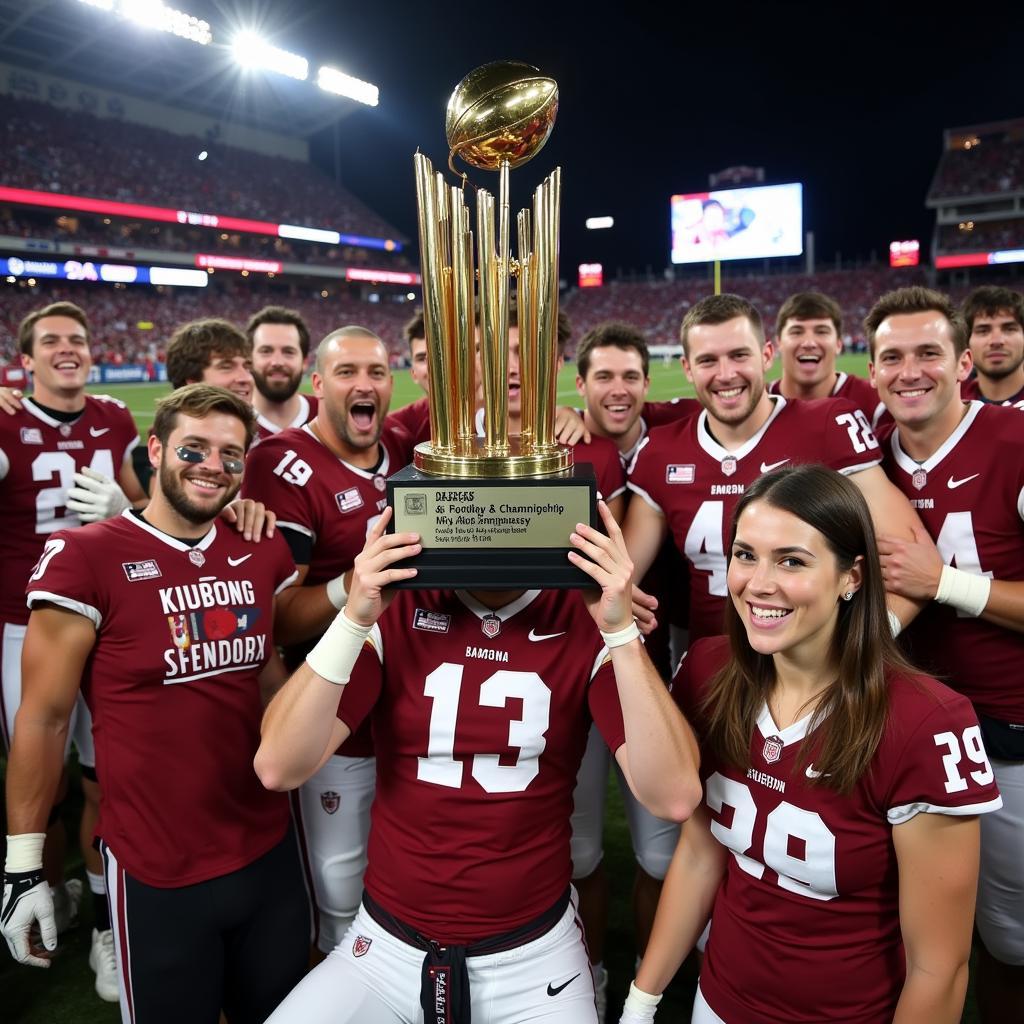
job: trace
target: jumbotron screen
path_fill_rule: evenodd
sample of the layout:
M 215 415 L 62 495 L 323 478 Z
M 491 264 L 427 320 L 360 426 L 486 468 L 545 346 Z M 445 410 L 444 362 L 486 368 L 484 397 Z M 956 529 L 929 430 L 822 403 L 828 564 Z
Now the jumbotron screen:
M 672 262 L 676 264 L 799 255 L 803 252 L 802 183 L 749 187 L 671 196 Z

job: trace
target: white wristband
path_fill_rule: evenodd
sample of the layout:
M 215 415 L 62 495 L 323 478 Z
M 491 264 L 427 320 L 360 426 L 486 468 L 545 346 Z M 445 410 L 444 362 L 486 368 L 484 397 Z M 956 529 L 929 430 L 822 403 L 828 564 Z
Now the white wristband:
M 662 995 L 652 995 L 638 988 L 634 981 L 630 985 L 629 992 L 623 1006 L 623 1013 L 631 1013 L 634 1019 L 649 1020 L 653 1021 L 656 1008 L 662 999 Z
M 612 632 L 607 632 L 601 631 L 601 635 L 607 648 L 611 649 L 617 647 L 622 646 L 641 636 L 639 628 L 635 620 L 626 627 L 618 631 Z
M 7 849 L 5 865 L 5 873 L 36 871 L 42 868 L 45 833 L 27 833 L 7 836 Z
M 898 637 L 902 631 L 903 625 L 898 616 L 891 609 L 887 609 L 888 620 L 892 636 L 894 638 Z
M 327 596 L 332 605 L 340 611 L 346 604 L 348 595 L 344 580 L 344 574 L 327 582 L 326 587 Z
M 307 664 L 320 676 L 326 680 L 338 685 L 346 684 L 366 638 L 370 633 L 372 626 L 365 627 L 352 622 L 344 611 L 340 611 L 319 641 L 306 657 Z
M 942 570 L 935 600 L 939 603 L 953 607 L 969 616 L 977 617 L 984 611 L 989 599 L 992 580 L 986 576 L 957 569 L 945 564 Z

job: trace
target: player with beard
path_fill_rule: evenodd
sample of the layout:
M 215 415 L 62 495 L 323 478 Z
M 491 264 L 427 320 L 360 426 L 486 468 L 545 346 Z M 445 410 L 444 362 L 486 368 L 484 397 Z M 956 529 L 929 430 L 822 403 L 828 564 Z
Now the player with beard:
M 810 400 L 837 397 L 846 399 L 862 410 L 874 427 L 885 409 L 870 382 L 857 376 L 836 370 L 836 358 L 843 353 L 842 313 L 838 304 L 830 297 L 818 292 L 802 292 L 789 296 L 779 309 L 776 324 L 776 345 L 781 357 L 782 377 L 769 385 L 770 393 L 783 395 L 788 399 Z
M 347 326 L 328 334 L 318 346 L 312 384 L 319 403 L 317 416 L 302 428 L 287 429 L 264 441 L 249 456 L 244 491 L 274 509 L 298 567 L 300 584 L 281 596 L 276 640 L 286 645 L 286 663 L 293 668 L 301 664 L 311 642 L 322 634 L 346 600 L 346 577 L 385 504 L 385 478 L 411 459 L 410 437 L 398 427 L 382 428 L 394 386 L 383 341 L 363 327 Z M 361 890 L 375 769 L 368 726 L 349 739 L 297 793 L 293 804 L 304 833 L 307 868 L 318 911 L 315 945 L 325 954 L 335 947 L 355 915 Z
M 308 911 L 286 800 L 263 790 L 252 771 L 264 694 L 279 686 L 285 673 L 273 646 L 274 596 L 295 579 L 294 564 L 281 537 L 253 545 L 215 520 L 237 491 L 255 424 L 250 406 L 223 389 L 193 384 L 159 402 L 148 448 L 157 476 L 154 496 L 144 511 L 128 510 L 113 520 L 51 534 L 27 586 L 31 612 L 24 648 L 24 692 L 7 773 L 8 845 L 1 929 L 16 960 L 45 967 L 56 946 L 52 905 L 41 872 L 42 829 L 58 781 L 68 720 L 80 687 L 93 714 L 98 773 L 102 788 L 99 832 L 114 920 L 124 1024 L 216 1023 L 222 1007 L 230 1021 L 261 1023 L 305 970 Z M 29 929 L 38 920 L 45 950 L 30 949 Z
M 698 800 L 692 737 L 645 654 L 630 608 L 630 564 L 616 523 L 603 502 L 599 505 L 606 535 L 580 523 L 570 537 L 570 560 L 598 584 L 583 591 L 476 592 L 384 590 L 387 584 L 415 576 L 415 570 L 393 568 L 395 562 L 420 551 L 416 534 L 385 535 L 389 509 L 370 533 L 356 564 L 349 603 L 267 710 L 256 768 L 265 785 L 288 789 L 307 777 L 347 733 L 373 711 L 378 778 L 363 906 L 341 945 L 307 977 L 270 1020 L 284 1022 L 463 1022 L 471 1019 L 506 1024 L 528 1020 L 580 1024 L 595 1021 L 593 986 L 570 891 L 569 813 L 576 774 L 592 715 L 635 791 L 655 813 L 682 820 Z
M 310 347 L 309 329 L 297 311 L 278 306 L 267 306 L 252 316 L 246 326 L 245 333 L 252 347 L 252 374 L 255 387 L 253 406 L 257 414 L 258 436 L 263 439 L 290 427 L 301 427 L 316 415 L 316 399 L 299 392 Z
M 874 520 L 894 534 L 911 538 L 922 527 L 913 509 L 880 468 L 881 452 L 865 412 L 841 398 L 801 402 L 767 394 L 764 377 L 773 357 L 772 344 L 765 340 L 760 314 L 752 304 L 739 296 L 724 294 L 703 299 L 688 310 L 682 324 L 683 366 L 704 409 L 699 416 L 650 431 L 631 465 L 629 487 L 640 500 L 631 501 L 623 529 L 638 576 L 647 571 L 669 531 L 690 566 L 689 640 L 721 634 L 726 594 L 726 530 L 734 508 L 746 487 L 762 474 L 785 465 L 820 463 L 850 476 L 866 498 Z M 894 619 L 910 621 L 921 604 L 890 594 Z
M 1024 407 L 1024 296 L 1008 288 L 984 286 L 972 291 L 963 302 L 962 309 L 969 334 L 969 344 L 973 360 L 973 374 L 961 385 L 961 396 L 965 401 L 976 399 L 989 403 Z
M 921 287 L 901 289 L 881 297 L 865 319 L 873 378 L 897 427 L 883 442 L 886 472 L 920 512 L 924 527 L 912 543 L 881 533 L 879 547 L 888 587 L 928 603 L 905 637 L 915 658 L 973 701 L 1004 803 L 1002 810 L 982 818 L 980 878 L 975 922 L 979 934 L 976 989 L 980 1019 L 987 1024 L 1019 1019 L 1024 999 L 1024 693 L 1019 670 L 1024 656 L 1024 470 L 1021 410 L 961 399 L 961 387 L 972 366 L 966 324 L 945 295 Z M 942 747 L 950 775 L 949 792 L 961 789 L 953 765 L 968 766 L 975 756 L 971 746 L 943 736 Z

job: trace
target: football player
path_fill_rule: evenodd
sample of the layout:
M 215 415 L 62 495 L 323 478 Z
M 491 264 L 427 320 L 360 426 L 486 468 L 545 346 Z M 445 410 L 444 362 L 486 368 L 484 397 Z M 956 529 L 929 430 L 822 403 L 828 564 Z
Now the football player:
M 725 294 L 704 298 L 689 309 L 682 323 L 683 366 L 704 409 L 699 415 L 650 431 L 630 468 L 629 488 L 640 500 L 631 500 L 623 530 L 638 576 L 646 572 L 669 531 L 690 566 L 689 640 L 721 634 L 726 592 L 726 544 L 729 519 L 740 496 L 757 477 L 778 467 L 819 462 L 850 476 L 865 495 L 875 521 L 909 538 L 920 523 L 906 499 L 880 469 L 881 451 L 865 412 L 840 397 L 803 403 L 767 393 L 764 375 L 772 360 L 772 344 L 765 340 L 760 314 L 754 306 L 739 296 Z M 908 622 L 920 605 L 895 595 L 889 596 L 894 618 Z
M 4 566 L 0 600 L 0 632 L 3 641 L 0 662 L 0 724 L 6 749 L 10 749 L 15 718 L 21 699 L 21 656 L 28 616 L 23 590 L 45 541 L 53 532 L 117 515 L 132 502 L 145 500 L 130 457 L 139 439 L 133 417 L 122 403 L 106 396 L 87 396 L 85 388 L 92 365 L 89 326 L 84 312 L 74 303 L 57 302 L 30 313 L 20 324 L 19 341 L 22 364 L 33 376 L 33 396 L 24 399 L 13 416 L 0 416 L 0 562 Z M 102 999 L 117 1000 L 116 973 L 101 858 L 91 844 L 100 800 L 89 711 L 80 699 L 72 714 L 69 731 L 78 752 L 85 801 L 80 827 L 80 842 L 93 901 L 94 925 L 89 961 L 97 975 L 96 988 Z M 46 876 L 51 885 L 60 931 L 72 924 L 82 884 L 74 878 L 63 884 L 64 834 L 55 806 L 47 829 Z
M 963 400 L 978 399 L 985 402 L 1024 407 L 1024 295 L 1004 287 L 983 286 L 973 290 L 964 301 L 961 312 L 966 321 L 974 373 L 960 386 Z
M 422 310 L 418 310 L 402 330 L 409 348 L 411 378 L 426 394 L 428 390 L 428 372 L 427 347 L 423 315 Z M 430 435 L 428 398 L 422 397 L 388 414 L 388 425 L 398 424 L 417 442 L 427 440 Z
M 385 479 L 411 459 L 410 439 L 401 428 L 383 427 L 393 388 L 386 345 L 367 328 L 348 326 L 329 333 L 318 346 L 312 381 L 319 404 L 317 416 L 302 428 L 285 430 L 262 442 L 249 456 L 244 491 L 274 509 L 299 570 L 298 585 L 282 595 L 276 638 L 286 645 L 286 663 L 294 669 L 345 603 L 353 563 L 386 503 Z M 349 738 L 297 793 L 293 805 L 304 835 L 304 855 L 318 912 L 313 942 L 324 955 L 338 944 L 356 913 L 361 892 L 375 774 L 372 740 L 368 726 Z
M 310 347 L 309 329 L 297 311 L 278 306 L 267 306 L 252 316 L 246 326 L 245 333 L 252 350 L 252 375 L 255 388 L 252 398 L 261 440 L 290 427 L 301 427 L 316 415 L 316 400 L 299 392 Z
M 56 946 L 52 901 L 41 873 L 42 831 L 58 782 L 68 721 L 80 689 L 92 712 L 102 798 L 98 831 L 112 909 L 124 1024 L 216 1023 L 222 1007 L 230 1021 L 262 1022 L 306 969 L 309 915 L 287 800 L 262 788 L 252 771 L 264 695 L 283 681 L 284 672 L 273 646 L 274 595 L 295 579 L 294 566 L 283 538 L 253 544 L 214 521 L 237 492 L 255 424 L 250 405 L 224 389 L 193 384 L 159 402 L 148 449 L 158 476 L 152 499 L 143 512 L 130 509 L 112 520 L 51 534 L 27 585 L 30 616 L 24 646 L 24 686 L 7 773 L 8 846 L 0 927 L 16 960 L 45 967 Z M 32 949 L 28 931 L 38 920 L 44 949 Z
M 803 292 L 790 295 L 780 307 L 776 322 L 776 345 L 781 357 L 782 377 L 768 385 L 770 393 L 783 395 L 787 398 L 808 400 L 835 397 L 847 399 L 863 411 L 874 427 L 884 410 L 876 392 L 868 380 L 836 370 L 836 358 L 843 353 L 842 313 L 838 304 L 830 297 L 818 292 Z
M 754 481 L 739 502 L 731 528 L 726 636 L 694 642 L 673 683 L 673 693 L 700 736 L 705 802 L 685 825 L 665 883 L 652 938 L 624 1007 L 621 1024 L 652 1022 L 659 996 L 707 924 L 711 924 L 692 1020 L 697 1024 L 740 1022 L 912 1021 L 957 1024 L 966 993 L 979 839 L 978 816 L 998 809 L 1001 801 L 970 702 L 905 663 L 888 629 L 885 592 L 868 507 L 851 479 L 817 465 L 771 472 Z
M 919 512 L 924 525 L 913 542 L 882 533 L 879 544 L 888 588 L 897 593 L 930 602 L 905 637 L 916 660 L 942 676 L 973 702 L 1004 802 L 1003 810 L 982 819 L 981 869 L 977 911 L 978 949 L 977 1000 L 984 1024 L 1015 1019 L 1024 1005 L 1024 726 L 1024 693 L 1018 681 L 1024 648 L 1024 462 L 1019 409 L 962 401 L 960 389 L 973 364 L 964 320 L 944 295 L 922 288 L 905 288 L 881 297 L 865 320 L 874 381 L 897 427 L 883 443 L 886 471 Z M 941 740 L 949 773 L 949 792 L 963 792 L 958 765 L 968 768 L 973 751 L 951 734 Z
M 391 567 L 421 549 L 414 534 L 383 535 L 390 510 L 376 523 L 356 564 L 348 605 L 268 709 L 256 769 L 264 783 L 274 789 L 292 788 L 308 776 L 373 709 L 378 778 L 363 906 L 342 944 L 306 978 L 271 1018 L 273 1024 L 288 1022 L 458 1022 L 473 1016 L 496 1023 L 594 1021 L 594 989 L 570 891 L 569 813 L 576 774 L 592 714 L 634 790 L 655 814 L 681 821 L 699 799 L 691 735 L 646 656 L 631 611 L 630 566 L 618 527 L 604 503 L 600 505 L 606 536 L 583 524 L 572 534 L 570 559 L 599 585 L 583 591 L 467 592 L 383 590 L 388 583 L 411 578 L 416 570 Z

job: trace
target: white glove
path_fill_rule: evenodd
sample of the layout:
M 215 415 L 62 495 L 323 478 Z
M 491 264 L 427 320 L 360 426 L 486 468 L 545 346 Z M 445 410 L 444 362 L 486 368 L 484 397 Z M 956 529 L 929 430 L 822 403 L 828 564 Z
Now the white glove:
M 655 1019 L 656 1008 L 662 997 L 649 994 L 637 988 L 636 984 L 632 981 L 618 1024 L 651 1024 Z
M 14 960 L 22 963 L 39 967 L 49 967 L 51 961 L 31 953 L 30 933 L 33 922 L 38 921 L 42 941 L 46 950 L 52 952 L 57 948 L 57 930 L 51 893 L 42 873 L 42 844 L 45 836 L 42 832 L 20 835 L 8 836 L 8 852 L 4 875 L 3 898 L 0 908 L 0 927 Z
M 74 474 L 75 487 L 69 488 L 66 507 L 77 514 L 80 521 L 89 523 L 101 521 L 118 515 L 131 505 L 117 482 L 88 467 Z

